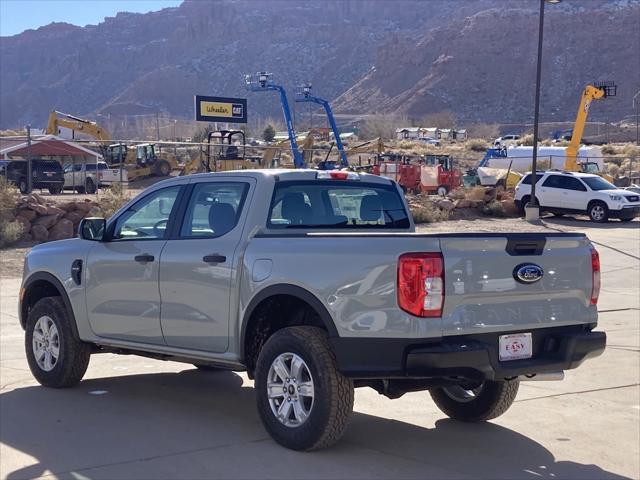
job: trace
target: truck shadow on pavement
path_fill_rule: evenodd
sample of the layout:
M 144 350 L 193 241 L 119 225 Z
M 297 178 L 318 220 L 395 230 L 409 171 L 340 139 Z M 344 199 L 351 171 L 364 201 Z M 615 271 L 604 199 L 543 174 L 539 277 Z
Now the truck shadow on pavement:
M 612 219 L 604 223 L 598 223 L 590 221 L 589 217 L 583 216 L 573 217 L 569 216 L 557 217 L 545 214 L 541 218 L 548 227 L 553 228 L 567 227 L 575 229 L 579 229 L 583 228 L 609 230 L 616 229 L 633 229 L 640 230 L 640 221 L 636 220 L 629 222 L 622 222 L 616 219 Z
M 51 472 L 58 478 L 237 478 L 455 478 L 466 477 L 499 478 L 616 479 L 625 478 L 592 465 L 557 460 L 545 447 L 514 431 L 494 424 L 468 425 L 449 420 L 436 421 L 436 428 L 425 428 L 411 424 L 354 412 L 350 427 L 342 441 L 330 449 L 313 453 L 302 453 L 286 450 L 273 442 L 263 428 L 256 412 L 253 387 L 232 372 L 203 372 L 189 368 L 181 372 L 131 375 L 86 380 L 74 389 L 57 390 L 36 386 L 18 388 L 0 395 L 0 435 L 2 443 L 15 451 L 4 448 L 1 477 L 13 480 L 38 477 Z

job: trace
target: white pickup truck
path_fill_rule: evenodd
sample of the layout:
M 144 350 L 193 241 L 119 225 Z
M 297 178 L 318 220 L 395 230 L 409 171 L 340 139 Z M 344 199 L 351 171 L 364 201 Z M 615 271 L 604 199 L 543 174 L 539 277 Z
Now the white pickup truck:
M 582 233 L 479 233 L 417 234 L 400 186 L 387 178 L 354 172 L 274 169 L 233 171 L 177 177 L 154 184 L 108 219 L 83 219 L 78 238 L 37 245 L 26 256 L 19 309 L 29 367 L 42 386 L 70 387 L 81 381 L 92 355 L 101 353 L 132 354 L 193 364 L 200 370 L 228 369 L 245 372 L 255 381 L 257 409 L 266 429 L 281 445 L 298 450 L 314 450 L 337 442 L 347 426 L 356 387 L 370 387 L 392 399 L 409 392 L 428 390 L 436 404 L 448 417 L 467 422 L 487 421 L 504 413 L 514 401 L 520 380 L 560 379 L 565 372 L 604 352 L 606 333 L 596 330 L 601 268 L 597 251 Z
M 106 162 L 99 162 L 95 163 L 86 163 L 66 164 L 64 167 L 64 188 L 76 190 L 79 193 L 84 193 L 93 194 L 98 187 L 110 186 L 114 183 L 127 181 L 127 171 L 123 170 L 121 175 L 120 169 L 114 168 L 109 168 Z

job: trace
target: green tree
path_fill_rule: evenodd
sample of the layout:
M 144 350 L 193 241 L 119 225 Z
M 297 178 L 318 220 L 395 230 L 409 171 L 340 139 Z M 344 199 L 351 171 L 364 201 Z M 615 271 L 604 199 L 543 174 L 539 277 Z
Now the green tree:
M 268 124 L 264 130 L 262 135 L 264 140 L 267 142 L 272 142 L 275 137 L 276 132 L 274 127 L 270 124 Z

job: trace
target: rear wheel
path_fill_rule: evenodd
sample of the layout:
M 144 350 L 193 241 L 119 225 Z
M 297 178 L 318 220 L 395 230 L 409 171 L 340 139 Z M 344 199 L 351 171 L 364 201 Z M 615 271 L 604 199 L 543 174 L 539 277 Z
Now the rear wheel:
M 19 190 L 22 194 L 26 194 L 30 193 L 28 187 L 28 183 L 26 178 L 20 178 L 18 185 Z
M 448 192 L 448 190 L 446 186 L 439 186 L 437 189 L 437 194 L 440 196 L 445 197 Z
M 488 380 L 479 385 L 471 387 L 456 385 L 435 388 L 430 390 L 431 397 L 438 408 L 449 417 L 458 420 L 468 422 L 477 422 L 486 421 L 497 417 L 506 412 L 516 398 L 519 386 L 519 381 L 492 381 Z
M 90 346 L 75 337 L 72 330 L 71 319 L 60 297 L 46 297 L 39 300 L 31 310 L 28 316 L 25 335 L 25 347 L 28 363 L 32 373 L 38 382 L 44 386 L 58 388 L 70 387 L 76 385 L 83 377 L 88 367 L 90 356 Z
M 609 214 L 607 205 L 605 203 L 597 201 L 589 205 L 587 212 L 592 222 L 602 223 L 607 222 Z
M 170 174 L 171 170 L 170 164 L 166 161 L 162 160 L 159 160 L 155 170 L 158 176 L 167 176 Z
M 289 327 L 278 331 L 270 337 L 260 352 L 256 367 L 255 383 L 258 411 L 265 428 L 276 442 L 290 449 L 308 451 L 326 447 L 338 441 L 344 432 L 353 407 L 354 389 L 352 381 L 338 372 L 336 360 L 327 338 L 326 332 L 316 327 Z
M 529 195 L 525 195 L 520 201 L 516 203 L 518 210 L 519 214 L 524 216 L 525 214 L 525 207 L 530 201 L 530 197 Z
M 87 194 L 94 194 L 96 191 L 96 186 L 94 182 L 91 178 L 90 178 L 86 180 L 84 189 Z

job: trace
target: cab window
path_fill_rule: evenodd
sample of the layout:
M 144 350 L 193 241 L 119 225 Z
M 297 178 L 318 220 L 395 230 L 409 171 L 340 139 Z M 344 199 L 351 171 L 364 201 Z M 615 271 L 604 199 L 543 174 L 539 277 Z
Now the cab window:
M 112 236 L 112 240 L 145 240 L 162 239 L 165 235 L 171 213 L 175 205 L 181 186 L 172 186 L 151 193 L 133 205 L 118 217 Z
M 218 183 L 200 183 L 195 185 L 189 201 L 180 234 L 180 238 L 217 238 L 231 231 L 237 224 L 249 186 L 247 182 L 220 182 Z

